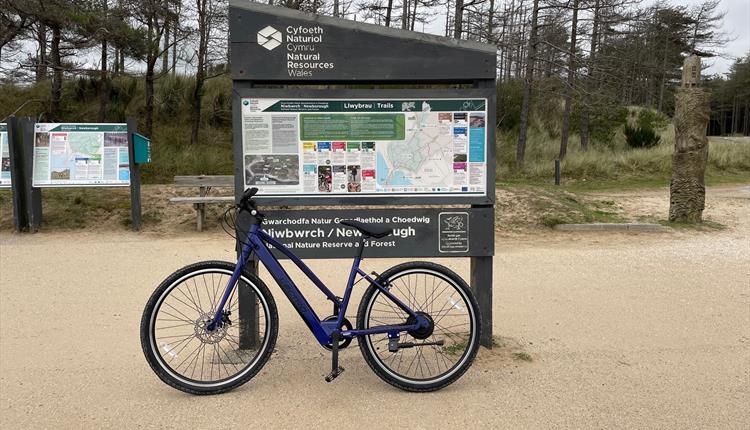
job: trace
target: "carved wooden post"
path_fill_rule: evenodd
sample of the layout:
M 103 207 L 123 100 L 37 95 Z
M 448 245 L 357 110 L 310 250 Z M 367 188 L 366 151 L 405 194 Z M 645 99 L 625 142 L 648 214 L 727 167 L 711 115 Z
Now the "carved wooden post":
M 706 133 L 710 109 L 710 92 L 699 87 L 701 66 L 699 57 L 692 55 L 684 60 L 682 78 L 682 86 L 677 91 L 674 119 L 675 135 L 675 147 L 672 160 L 672 178 L 670 188 L 670 201 L 669 220 L 679 222 L 702 222 L 702 213 L 704 209 L 705 197 L 704 177 L 708 155 L 708 141 Z

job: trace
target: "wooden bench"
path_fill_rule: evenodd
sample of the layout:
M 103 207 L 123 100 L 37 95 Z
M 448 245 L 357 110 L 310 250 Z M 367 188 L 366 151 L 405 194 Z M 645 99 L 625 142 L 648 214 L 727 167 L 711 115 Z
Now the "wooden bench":
M 236 199 L 232 196 L 210 196 L 208 195 L 213 187 L 219 187 L 234 188 L 234 177 L 230 175 L 224 176 L 215 176 L 202 175 L 198 176 L 174 176 L 174 187 L 198 187 L 199 191 L 199 195 L 195 197 L 174 197 L 169 199 L 170 203 L 179 204 L 192 204 L 197 213 L 197 230 L 202 231 L 205 220 L 205 209 L 207 204 L 222 204 L 233 203 Z

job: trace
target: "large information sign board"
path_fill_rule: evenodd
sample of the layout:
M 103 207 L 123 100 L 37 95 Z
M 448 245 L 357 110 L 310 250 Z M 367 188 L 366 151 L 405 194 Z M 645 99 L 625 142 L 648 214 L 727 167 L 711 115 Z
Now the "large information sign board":
M 10 187 L 11 183 L 10 158 L 9 144 L 7 128 L 7 124 L 0 124 L 0 188 L 5 188 Z
M 33 161 L 33 187 L 73 186 L 130 186 L 130 179 L 127 124 L 73 124 L 39 123 L 35 125 Z
M 241 110 L 244 180 L 245 187 L 258 187 L 263 195 L 300 197 L 351 196 L 427 196 L 442 195 L 487 196 L 488 155 L 487 134 L 485 128 L 487 117 L 487 98 L 349 99 L 303 99 L 241 98 Z

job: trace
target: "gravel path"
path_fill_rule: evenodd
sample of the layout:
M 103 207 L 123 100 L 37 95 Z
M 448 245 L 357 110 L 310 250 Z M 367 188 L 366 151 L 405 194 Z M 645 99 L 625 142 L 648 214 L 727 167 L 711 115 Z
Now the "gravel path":
M 229 428 L 318 428 L 324 426 L 394 428 L 409 425 L 428 428 L 750 428 L 750 256 L 750 189 L 732 186 L 709 202 L 724 212 L 714 219 L 730 226 L 723 231 L 627 234 L 565 233 L 498 238 L 495 262 L 494 328 L 502 346 L 482 351 L 476 363 L 460 381 L 441 392 L 419 395 L 400 392 L 379 380 L 366 365 L 355 347 L 342 352 L 342 362 L 347 371 L 331 385 L 322 380 L 330 365 L 329 355 L 319 347 L 276 286 L 271 286 L 282 316 L 277 350 L 261 373 L 243 387 L 219 397 L 192 397 L 162 384 L 149 369 L 140 350 L 138 327 L 141 311 L 151 291 L 171 270 L 200 259 L 232 259 L 232 240 L 216 234 L 166 238 L 140 234 L 43 233 L 35 235 L 0 235 L 0 428 L 205 428 L 218 425 Z M 336 292 L 342 289 L 348 265 L 312 260 L 311 265 Z M 468 261 L 458 259 L 441 261 L 468 278 Z M 365 260 L 366 268 L 379 271 L 397 262 L 392 260 Z M 532 356 L 531 362 L 514 359 L 514 353 L 524 351 Z M 311 300 L 314 307 L 325 309 L 323 300 Z

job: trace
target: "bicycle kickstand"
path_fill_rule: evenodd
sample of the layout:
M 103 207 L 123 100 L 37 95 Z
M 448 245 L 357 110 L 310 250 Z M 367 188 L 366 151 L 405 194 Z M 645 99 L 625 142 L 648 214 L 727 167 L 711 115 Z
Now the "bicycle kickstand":
M 325 377 L 325 381 L 329 383 L 339 376 L 344 370 L 344 368 L 338 365 L 338 352 L 339 338 L 340 334 L 338 330 L 335 330 L 332 335 L 332 369 L 330 374 Z

